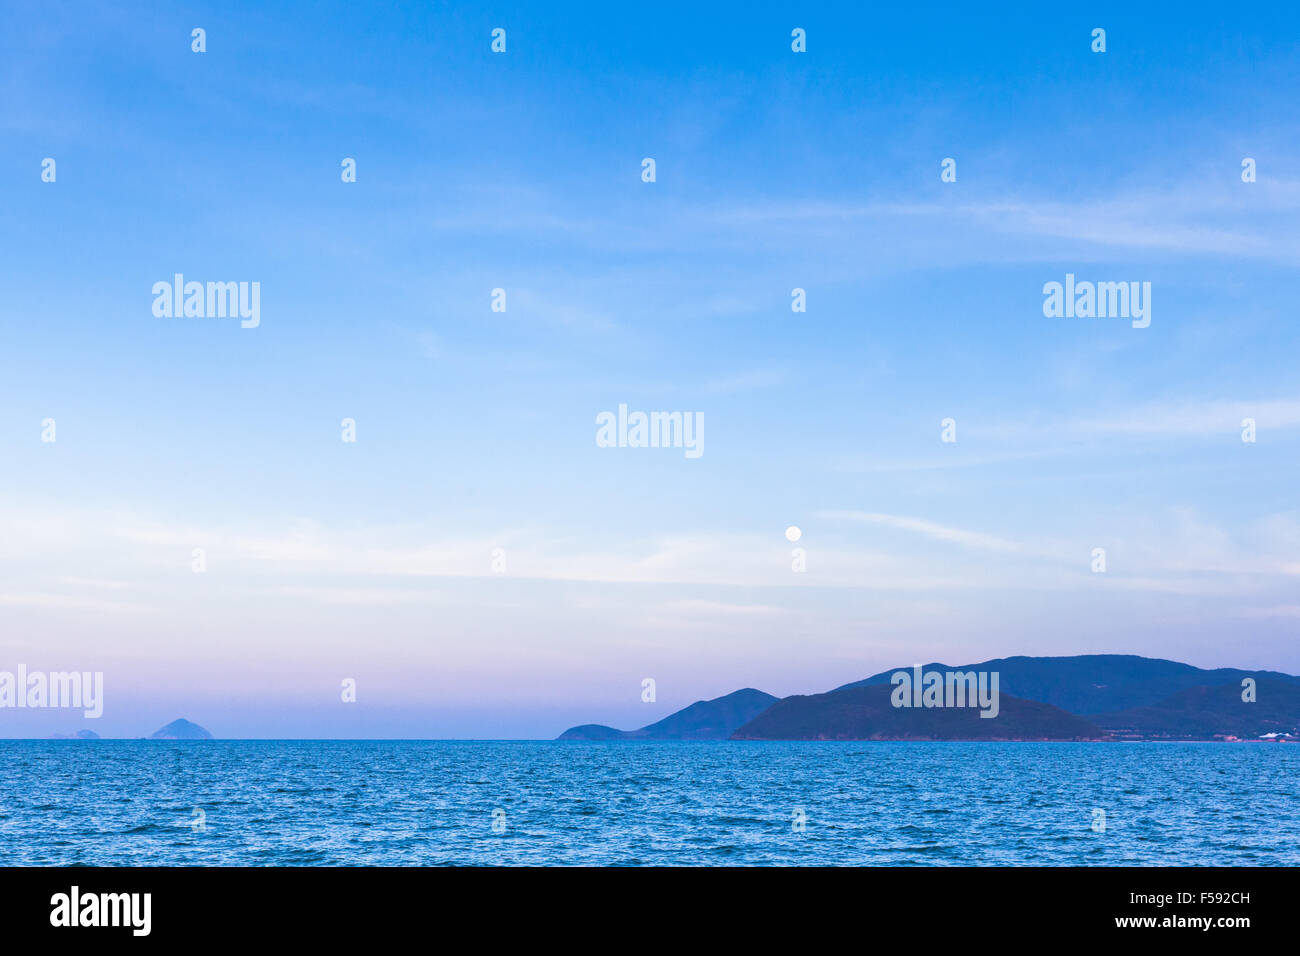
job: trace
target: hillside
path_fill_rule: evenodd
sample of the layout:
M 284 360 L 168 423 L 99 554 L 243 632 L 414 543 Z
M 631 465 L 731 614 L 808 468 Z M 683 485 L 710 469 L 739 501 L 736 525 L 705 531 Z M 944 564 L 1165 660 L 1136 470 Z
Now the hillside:
M 1131 708 L 1157 705 L 1180 692 L 1197 686 L 1218 686 L 1233 683 L 1239 686 L 1242 678 L 1283 682 L 1300 687 L 1300 678 L 1272 671 L 1254 671 L 1225 668 L 1209 670 L 1178 662 L 1130 655 L 1080 655 L 1067 657 L 1008 657 L 955 667 L 938 663 L 925 665 L 925 670 L 999 672 L 1002 694 L 1044 702 L 1077 715 L 1110 714 Z M 891 675 L 905 666 L 879 673 L 836 689 L 875 684 L 888 684 Z
M 1119 736 L 1176 739 L 1211 739 L 1217 736 L 1228 735 L 1254 739 L 1268 733 L 1295 733 L 1300 724 L 1300 685 L 1290 682 L 1259 680 L 1256 686 L 1256 701 L 1243 703 L 1240 682 L 1211 687 L 1201 686 L 1184 690 L 1157 704 L 1092 717 L 1093 722 Z
M 731 739 L 744 740 L 1090 740 L 1106 736 L 1095 724 L 1050 705 L 1000 694 L 1000 710 L 996 718 L 983 718 L 977 709 L 970 707 L 901 708 L 891 704 L 892 687 L 886 683 L 847 687 L 820 695 L 787 697 L 736 730 Z
M 1006 657 L 958 667 L 941 664 L 925 664 L 925 671 L 998 673 L 1001 708 L 996 718 L 981 718 L 975 708 L 894 708 L 890 702 L 892 674 L 912 667 L 894 668 L 821 694 L 780 699 L 750 688 L 694 705 L 639 730 L 627 731 L 591 724 L 568 729 L 559 740 L 861 739 L 940 740 L 1050 740 L 1103 739 L 1108 737 L 1166 739 L 1256 738 L 1265 733 L 1290 733 L 1300 728 L 1300 678 L 1276 672 L 1229 668 L 1205 669 L 1178 662 L 1130 655 L 1081 655 L 1068 657 Z M 1250 705 L 1240 700 L 1242 678 L 1255 679 L 1259 698 Z
M 556 739 L 563 740 L 725 740 L 738 728 L 778 700 L 774 696 L 752 688 L 746 688 L 715 699 L 698 701 L 654 723 L 633 731 L 622 731 L 599 724 L 582 725 L 568 729 Z

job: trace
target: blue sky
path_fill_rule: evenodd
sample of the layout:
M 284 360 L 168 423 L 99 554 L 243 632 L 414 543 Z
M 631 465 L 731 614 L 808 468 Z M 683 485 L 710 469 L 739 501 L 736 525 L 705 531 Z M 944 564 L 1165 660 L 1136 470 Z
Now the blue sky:
M 0 356 L 0 666 L 105 671 L 104 735 L 141 735 L 182 714 L 225 736 L 550 736 L 577 722 L 640 726 L 694 700 L 753 685 L 776 694 L 811 693 L 914 660 L 969 662 L 1007 654 L 1140 653 L 1199 663 L 1300 671 L 1300 522 L 1294 477 L 1300 424 L 1295 295 L 1300 199 L 1296 13 L 1179 3 L 1136 14 L 1121 4 L 1064 14 L 1025 3 L 994 15 L 959 9 L 777 4 L 610 9 L 600 5 L 82 5 L 16 4 L 0 44 L 4 348 Z M 151 286 L 179 272 L 196 280 L 261 282 L 261 323 L 153 316 Z M 1042 285 L 1065 277 L 1152 283 L 1152 321 L 1044 318 Z M 701 413 L 706 451 L 596 448 L 595 415 L 618 407 Z M 82 727 L 67 712 L 3 713 L 14 736 Z M 792 573 L 788 525 L 801 527 L 808 571 Z M 339 701 L 341 679 L 358 680 L 357 704 Z M 357 183 L 340 182 L 342 158 L 357 159 Z M 489 51 L 492 28 L 507 29 L 507 52 Z M 507 574 L 490 573 L 491 549 L 505 549 Z M 790 311 L 792 288 L 807 289 L 807 313 Z M 942 158 L 957 159 L 957 182 L 940 182 Z M 207 53 L 190 51 L 192 28 L 207 30 Z M 807 30 L 807 53 L 790 51 L 792 28 Z M 1090 51 L 1092 28 L 1107 29 L 1107 52 Z M 642 678 L 656 679 L 658 701 L 641 703 Z M 1258 182 L 1241 182 L 1242 158 L 1256 159 Z M 1257 420 L 1258 441 L 1241 442 L 1242 418 Z M 57 160 L 57 182 L 41 182 L 42 158 Z M 1089 570 L 1093 548 L 1106 548 L 1106 573 Z M 642 158 L 656 159 L 657 182 L 641 182 Z M 208 571 L 191 573 L 192 549 L 207 551 Z M 940 442 L 940 420 L 952 417 L 958 441 Z M 496 287 L 507 289 L 507 312 L 489 309 Z M 40 441 L 44 418 L 56 419 L 57 442 Z M 358 441 L 340 441 L 340 420 L 351 417 Z

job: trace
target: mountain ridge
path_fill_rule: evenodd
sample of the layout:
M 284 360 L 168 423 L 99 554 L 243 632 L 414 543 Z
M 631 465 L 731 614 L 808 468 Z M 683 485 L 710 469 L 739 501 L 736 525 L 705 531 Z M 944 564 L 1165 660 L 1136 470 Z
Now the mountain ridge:
M 1002 692 L 1025 699 L 1038 700 L 1082 716 L 1116 712 L 1136 707 L 1157 705 L 1180 691 L 1197 686 L 1218 686 L 1250 677 L 1259 680 L 1291 682 L 1300 686 L 1300 677 L 1273 671 L 1232 668 L 1205 669 L 1174 661 L 1137 655 L 1081 655 L 1042 657 L 1018 655 L 959 666 L 933 663 L 923 665 L 924 671 L 997 671 L 1000 675 Z M 888 683 L 892 673 L 911 668 L 900 666 L 833 689 L 838 690 L 869 684 Z
M 1155 705 L 1133 708 L 1111 714 L 1098 715 L 1091 718 L 1117 738 L 1204 740 L 1219 737 L 1258 738 L 1267 733 L 1293 735 L 1300 727 L 1300 684 L 1259 679 L 1254 687 L 1255 701 L 1243 701 L 1243 687 L 1238 683 L 1188 688 Z
M 708 700 L 700 700 L 653 723 L 632 731 L 622 731 L 604 725 L 588 724 L 571 727 L 562 733 L 556 740 L 726 740 L 736 729 L 778 701 L 777 697 L 753 688 L 743 688 L 729 694 Z
M 679 740 L 704 739 L 771 740 L 863 739 L 874 740 L 1053 740 L 1262 738 L 1266 733 L 1292 738 L 1300 733 L 1300 677 L 1275 671 L 1232 668 L 1207 669 L 1159 658 L 1109 654 L 1044 657 L 1012 656 L 956 667 L 938 663 L 922 665 L 923 672 L 997 673 L 1003 711 L 991 719 L 981 718 L 974 707 L 895 707 L 889 700 L 892 676 L 902 671 L 912 675 L 913 667 L 899 667 L 816 694 L 776 698 L 750 687 L 709 701 L 699 701 L 655 723 L 631 732 L 592 723 L 569 728 L 558 740 Z M 1256 702 L 1242 701 L 1242 681 L 1253 679 L 1259 695 Z M 749 711 L 725 733 L 726 727 Z
M 798 695 L 782 699 L 733 733 L 732 740 L 972 740 L 1000 741 L 1011 740 L 1101 740 L 1108 736 L 1100 728 L 1083 718 L 1047 704 L 1000 694 L 998 716 L 986 720 L 975 707 L 898 707 L 893 704 L 894 688 L 888 685 L 872 684 L 831 691 L 820 695 Z

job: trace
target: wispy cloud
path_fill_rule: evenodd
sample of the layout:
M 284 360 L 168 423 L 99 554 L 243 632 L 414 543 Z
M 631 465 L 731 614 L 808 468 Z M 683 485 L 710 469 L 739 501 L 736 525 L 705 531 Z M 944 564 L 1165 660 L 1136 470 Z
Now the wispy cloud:
M 743 206 L 714 206 L 695 213 L 712 226 L 752 229 L 764 225 L 779 225 L 786 229 L 859 230 L 866 224 L 910 223 L 941 238 L 960 228 L 967 240 L 979 232 L 987 236 L 1021 236 L 1039 240 L 1038 253 L 1042 258 L 1055 258 L 1061 249 L 1041 244 L 1043 239 L 1128 250 L 1199 256 L 1209 255 L 1290 263 L 1300 260 L 1300 229 L 1293 214 L 1300 206 L 1300 182 L 1282 181 L 1252 184 L 1250 191 L 1199 178 L 1165 189 L 1151 189 L 1066 200 L 1045 197 L 1036 201 L 1025 200 L 1022 192 L 957 203 L 841 200 L 795 201 L 768 200 Z M 1006 247 L 970 242 L 963 250 L 965 255 L 996 256 Z M 1025 258 L 1023 249 L 1016 249 L 1015 259 Z
M 1300 398 L 1261 398 L 1255 399 L 1194 400 L 1149 402 L 1127 408 L 1115 409 L 1104 415 L 1051 420 L 1003 421 L 983 423 L 978 420 L 967 422 L 967 434 L 983 439 L 1022 442 L 1031 440 L 1049 446 L 1055 441 L 1130 436 L 1203 437 L 1216 436 L 1239 436 L 1245 420 L 1250 419 L 1256 423 L 1257 431 L 1288 430 L 1300 427 Z
M 1240 612 L 1240 616 L 1249 619 L 1300 619 L 1300 604 L 1291 604 L 1266 607 L 1255 607 L 1245 608 Z
M 707 394 L 728 394 L 776 386 L 784 383 L 787 377 L 785 372 L 775 369 L 756 369 L 725 377 L 714 379 L 705 383 L 701 391 Z
M 835 520 L 844 520 L 874 524 L 919 534 L 936 540 L 958 544 L 964 547 L 982 550 L 1016 553 L 1025 553 L 1027 549 L 1022 545 L 993 535 L 965 530 L 921 519 L 877 513 L 854 511 L 819 511 L 819 517 Z

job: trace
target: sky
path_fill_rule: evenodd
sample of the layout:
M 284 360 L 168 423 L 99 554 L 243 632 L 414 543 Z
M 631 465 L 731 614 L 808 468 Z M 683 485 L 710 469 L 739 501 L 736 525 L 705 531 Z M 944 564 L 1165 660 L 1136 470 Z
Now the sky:
M 1051 6 L 800 4 L 67 4 L 9 3 L 0 42 L 0 328 L 0 670 L 103 671 L 104 716 L 92 721 L 71 710 L 0 710 L 0 737 L 75 732 L 138 737 L 183 716 L 224 737 L 552 737 L 574 723 L 642 727 L 694 701 L 750 686 L 778 695 L 816 693 L 891 667 L 1025 654 L 1134 653 L 1214 666 L 1300 671 L 1300 555 L 1297 267 L 1300 263 L 1300 11 L 1207 4 Z M 1150 283 L 1150 323 L 1044 315 L 1044 284 L 1077 280 Z M 180 273 L 188 280 L 260 283 L 260 320 L 155 315 L 153 285 Z M 596 416 L 619 407 L 699 416 L 703 451 L 598 446 Z

